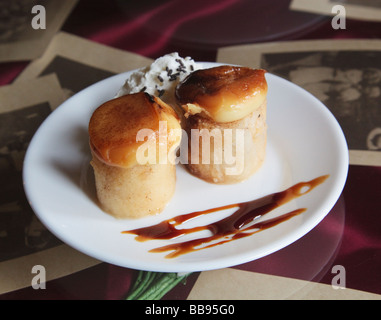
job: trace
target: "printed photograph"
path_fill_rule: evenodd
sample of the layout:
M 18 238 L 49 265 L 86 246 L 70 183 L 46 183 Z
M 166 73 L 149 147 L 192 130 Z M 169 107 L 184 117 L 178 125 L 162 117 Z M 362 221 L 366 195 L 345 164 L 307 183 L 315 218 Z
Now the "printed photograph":
M 11 3 L 6 0 L 0 0 L 0 43 L 17 41 L 18 39 L 22 38 L 26 31 L 29 29 L 30 25 L 31 10 L 33 6 L 37 4 L 37 0 L 15 0 Z M 42 4 L 46 1 L 42 1 L 41 4 Z
M 53 37 L 60 29 L 75 6 L 78 0 L 67 0 L 63 1 L 59 0 L 0 0 L 0 61 L 4 62 L 7 61 L 32 60 L 40 56 L 44 51 Z M 38 11 L 34 14 L 31 10 L 37 5 L 44 7 L 44 12 Z M 45 28 L 36 28 L 31 25 L 34 17 L 39 25 L 45 26 Z M 44 18 L 44 21 L 39 20 Z M 41 14 L 41 16 L 36 15 Z
M 0 262 L 14 259 L 57 246 L 60 242 L 46 229 L 38 219 L 31 208 L 24 192 L 22 174 L 25 155 L 30 142 L 38 128 L 42 123 L 58 105 L 64 101 L 64 94 L 59 84 L 57 77 L 52 74 L 29 82 L 4 86 L 0 88 L 0 219 Z M 20 92 L 25 93 L 20 96 Z
M 24 192 L 22 177 L 23 160 L 30 141 L 33 135 L 43 121 L 51 113 L 51 108 L 48 102 L 45 102 L 21 109 L 0 114 L 0 174 L 2 178 L 0 182 L 0 262 L 29 254 L 43 249 L 47 249 L 61 243 L 40 223 L 30 207 Z
M 341 125 L 346 137 L 350 149 L 363 150 L 374 150 L 381 151 L 380 137 L 381 123 L 381 54 L 377 51 L 331 51 L 329 52 L 304 52 L 263 54 L 261 66 L 275 74 L 279 75 L 302 87 L 320 99 L 333 113 Z
M 44 69 L 39 75 L 40 76 L 47 75 L 53 73 L 57 76 L 63 89 L 65 91 L 67 98 L 87 87 L 97 82 L 114 75 L 114 73 L 98 68 L 87 65 L 61 56 L 57 55 Z

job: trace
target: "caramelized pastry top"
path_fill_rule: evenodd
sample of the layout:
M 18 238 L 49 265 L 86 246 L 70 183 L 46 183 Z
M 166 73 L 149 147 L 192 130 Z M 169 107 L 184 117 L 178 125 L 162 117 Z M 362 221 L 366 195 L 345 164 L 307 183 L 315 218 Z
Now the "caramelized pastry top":
M 178 116 L 171 107 L 158 98 L 142 92 L 119 97 L 106 102 L 97 108 L 94 112 L 90 120 L 88 129 L 92 153 L 96 155 L 99 159 L 109 165 L 113 165 L 123 167 L 129 167 L 138 163 L 137 158 L 137 149 L 144 143 L 151 141 L 158 147 L 159 143 L 163 141 L 159 139 L 159 133 L 166 128 L 167 140 L 167 153 L 172 148 L 177 146 L 180 142 L 178 137 L 173 137 L 172 129 L 180 129 L 180 122 Z M 143 133 L 144 141 L 136 138 L 139 132 Z M 160 127 L 164 122 L 165 126 Z M 147 131 L 139 131 L 143 129 Z
M 210 118 L 216 122 L 222 123 L 235 121 L 243 118 L 254 111 L 263 103 L 266 98 L 268 88 L 265 76 L 266 71 L 261 69 L 253 69 L 245 67 L 238 67 L 225 65 L 207 69 L 197 70 L 189 75 L 176 89 L 176 98 L 178 102 L 185 111 L 185 116 L 197 114 Z

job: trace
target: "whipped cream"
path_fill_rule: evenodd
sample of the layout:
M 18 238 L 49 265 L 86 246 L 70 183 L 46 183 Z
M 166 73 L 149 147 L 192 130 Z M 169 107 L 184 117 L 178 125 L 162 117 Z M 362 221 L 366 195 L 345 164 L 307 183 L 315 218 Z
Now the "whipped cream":
M 177 52 L 167 54 L 157 59 L 149 66 L 138 69 L 131 74 L 115 97 L 119 97 L 128 94 L 144 91 L 150 94 L 158 97 L 166 103 L 172 105 L 176 105 L 175 96 L 175 90 L 178 83 L 182 81 L 192 72 L 202 68 L 202 66 L 189 57 L 181 58 Z

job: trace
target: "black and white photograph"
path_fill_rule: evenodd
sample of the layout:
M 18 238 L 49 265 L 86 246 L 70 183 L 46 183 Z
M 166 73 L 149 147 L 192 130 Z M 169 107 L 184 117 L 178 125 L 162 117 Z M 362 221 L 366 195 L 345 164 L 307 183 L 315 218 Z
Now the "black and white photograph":
M 0 0 L 0 62 L 25 60 L 29 61 L 41 56 L 55 34 L 62 26 L 71 12 L 77 4 L 78 0 L 67 0 L 63 1 L 59 0 Z
M 261 65 L 264 69 L 281 76 L 304 88 L 318 98 L 328 107 L 338 120 L 345 134 L 350 149 L 381 151 L 381 146 L 378 142 L 377 132 L 381 129 L 381 51 L 348 51 L 342 52 L 331 51 L 327 52 L 304 52 L 263 54 Z
M 116 73 L 105 70 L 87 65 L 68 58 L 57 55 L 41 72 L 38 76 L 42 76 L 50 74 L 56 74 L 64 91 L 65 91 L 67 98 L 87 87 L 97 82 L 112 76 Z
M 45 102 L 10 112 L 0 113 L 0 173 L 1 177 L 0 188 L 0 262 L 16 258 L 42 250 L 47 249 L 61 243 L 58 239 L 51 234 L 39 221 L 30 207 L 23 190 L 22 170 L 25 153 L 29 143 L 34 133 L 52 110 L 48 102 Z
M 17 41 L 29 26 L 31 8 L 36 4 L 36 0 L 22 0 L 24 1 L 15 0 L 11 6 L 9 5 L 9 1 L 2 0 L 0 3 L 0 43 L 5 42 L 12 42 Z
M 51 234 L 35 215 L 31 208 L 24 192 L 22 175 L 25 153 L 33 136 L 41 124 L 64 99 L 64 94 L 55 75 L 49 75 L 22 85 L 5 86 L 0 88 L 0 172 L 1 176 L 0 185 L 0 262 L 17 258 L 56 246 L 62 242 Z M 23 97 L 19 96 L 19 92 L 24 92 L 28 95 Z

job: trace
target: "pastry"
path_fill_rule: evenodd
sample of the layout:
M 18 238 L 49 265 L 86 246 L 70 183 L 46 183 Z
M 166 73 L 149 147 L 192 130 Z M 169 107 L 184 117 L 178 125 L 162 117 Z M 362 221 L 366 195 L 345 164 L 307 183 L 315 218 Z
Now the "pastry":
M 143 92 L 118 97 L 104 103 L 95 110 L 90 120 L 88 129 L 92 156 L 91 164 L 94 170 L 97 196 L 102 209 L 116 218 L 138 218 L 159 213 L 163 210 L 174 194 L 176 182 L 176 170 L 173 160 L 177 147 L 180 143 L 181 135 L 175 135 L 176 129 L 182 130 L 176 112 L 159 98 Z
M 261 167 L 265 159 L 267 136 L 266 111 L 267 105 L 267 83 L 265 77 L 265 70 L 224 65 L 212 68 L 194 71 L 177 86 L 175 94 L 177 102 L 182 108 L 186 121 L 186 129 L 188 136 L 188 161 L 185 165 L 192 174 L 208 182 L 224 184 L 236 183 L 247 179 Z

